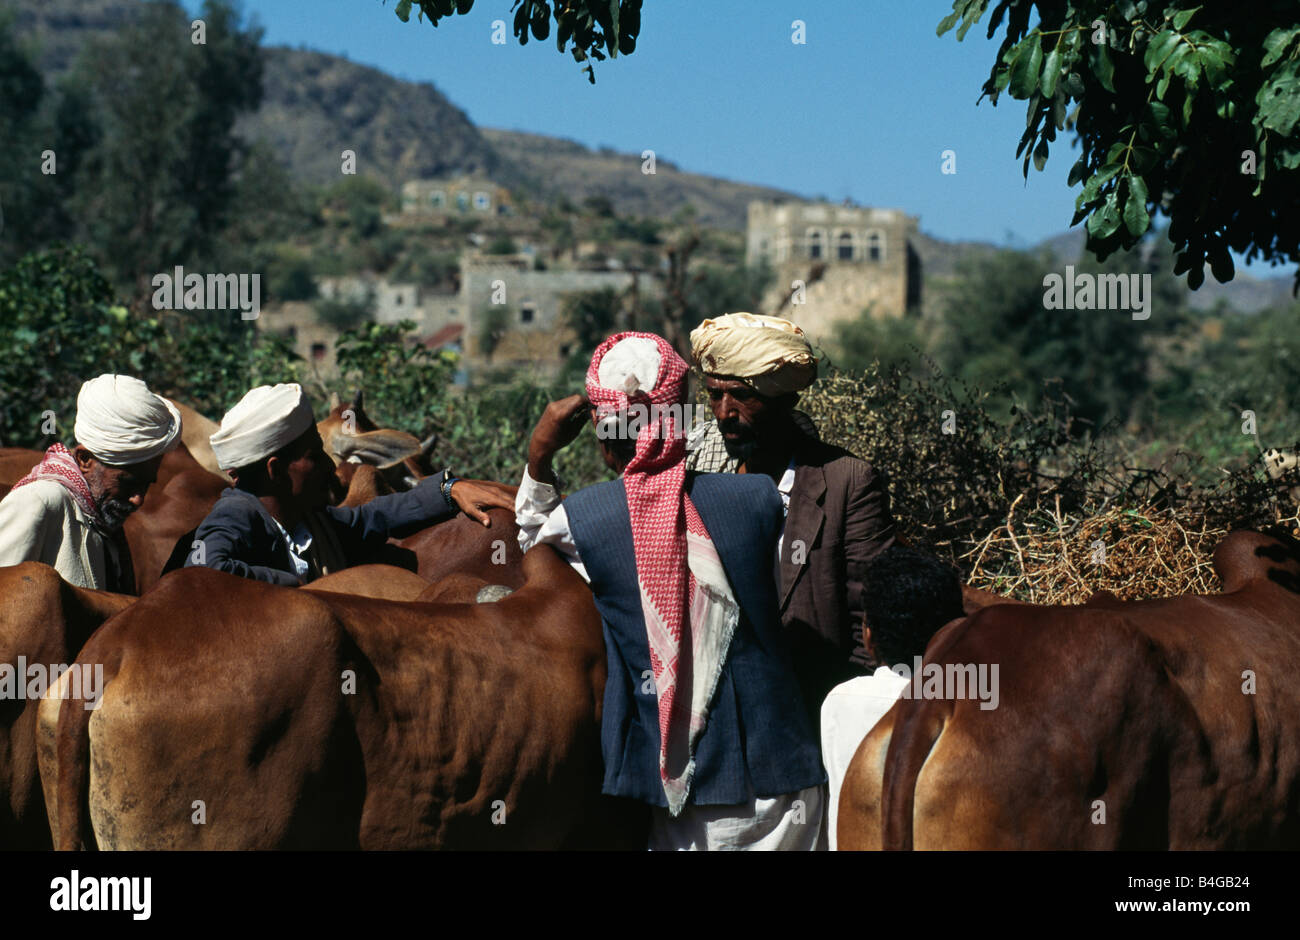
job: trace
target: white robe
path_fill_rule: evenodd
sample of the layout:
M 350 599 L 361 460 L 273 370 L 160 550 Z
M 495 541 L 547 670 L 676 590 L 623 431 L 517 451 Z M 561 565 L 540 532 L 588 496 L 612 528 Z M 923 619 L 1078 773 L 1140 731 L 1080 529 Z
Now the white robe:
M 103 590 L 108 585 L 104 538 L 90 526 L 89 521 L 70 492 L 63 486 L 53 480 L 38 480 L 12 490 L 0 501 L 0 566 L 10 566 L 26 561 L 42 562 L 56 569 L 63 579 L 74 586 Z

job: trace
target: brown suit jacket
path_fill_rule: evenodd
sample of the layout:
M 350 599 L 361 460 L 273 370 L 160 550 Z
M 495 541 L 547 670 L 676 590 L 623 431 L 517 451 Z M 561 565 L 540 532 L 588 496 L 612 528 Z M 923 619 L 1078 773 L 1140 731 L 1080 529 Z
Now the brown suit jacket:
M 834 685 L 865 672 L 871 663 L 862 644 L 865 574 L 868 563 L 894 542 L 895 525 L 890 512 L 887 476 L 845 450 L 812 438 L 805 438 L 795 453 L 795 477 L 784 532 L 778 582 L 780 590 L 782 620 L 790 640 L 796 673 L 817 727 L 821 703 Z

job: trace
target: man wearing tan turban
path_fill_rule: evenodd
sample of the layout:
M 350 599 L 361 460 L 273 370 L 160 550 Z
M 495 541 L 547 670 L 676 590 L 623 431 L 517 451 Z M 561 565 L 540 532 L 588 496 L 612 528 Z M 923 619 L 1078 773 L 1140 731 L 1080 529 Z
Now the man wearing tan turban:
M 850 452 L 822 441 L 809 417 L 794 409 L 799 394 L 817 378 L 817 361 L 801 329 L 786 319 L 735 312 L 703 322 L 691 335 L 693 359 L 703 375 L 715 420 L 697 427 L 688 440 L 687 468 L 700 472 L 763 473 L 775 480 L 787 511 L 780 547 L 778 591 L 782 620 L 793 649 L 795 669 L 814 723 L 824 697 L 839 683 L 866 672 L 873 663 L 863 640 L 865 571 L 869 562 L 895 541 L 886 477 Z

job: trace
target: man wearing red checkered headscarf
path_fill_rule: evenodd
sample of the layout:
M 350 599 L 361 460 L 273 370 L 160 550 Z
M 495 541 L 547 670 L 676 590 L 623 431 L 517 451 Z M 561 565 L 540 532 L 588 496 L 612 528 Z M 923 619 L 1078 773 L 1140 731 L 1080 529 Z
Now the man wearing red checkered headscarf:
M 549 405 L 530 442 L 529 464 L 515 504 L 523 550 L 545 542 L 560 550 L 591 584 L 604 621 L 610 662 L 602 734 L 606 760 L 605 792 L 643 799 L 656 807 L 651 847 L 696 848 L 812 848 L 819 828 L 822 771 L 780 634 L 771 562 L 781 523 L 780 499 L 768 478 L 687 474 L 684 436 L 691 409 L 684 406 L 687 365 L 665 340 L 652 334 L 622 333 L 608 339 L 594 352 L 583 395 Z M 561 504 L 550 459 L 579 433 L 590 415 L 608 466 L 622 474 L 620 479 L 581 490 Z M 735 676 L 737 660 L 747 664 L 743 684 Z M 726 548 L 714 543 L 715 530 L 723 534 Z

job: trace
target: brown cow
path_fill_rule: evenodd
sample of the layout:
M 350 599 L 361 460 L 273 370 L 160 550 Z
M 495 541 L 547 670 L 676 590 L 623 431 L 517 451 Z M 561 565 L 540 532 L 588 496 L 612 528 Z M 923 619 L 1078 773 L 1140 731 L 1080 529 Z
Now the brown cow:
M 50 567 L 31 562 L 0 570 L 0 591 L 7 600 L 0 612 L 0 663 L 16 667 L 22 657 L 27 663 L 72 664 L 87 637 L 104 619 L 125 607 L 135 598 L 71 587 Z M 19 704 L 0 701 L 0 848 L 48 848 L 50 827 L 37 791 L 36 756 L 32 729 L 38 726 L 34 700 Z M 495 551 L 485 527 L 461 517 L 412 538 L 426 559 L 425 569 L 454 572 L 458 560 L 463 569 L 491 575 L 490 584 L 522 585 L 522 557 L 515 546 L 513 523 L 507 512 L 493 511 L 493 536 L 507 539 L 512 547 L 505 564 L 484 569 L 478 560 L 489 559 Z M 394 600 L 414 600 L 432 589 L 429 582 L 413 573 L 384 566 L 360 566 L 323 578 L 303 589 L 312 592 L 347 593 Z M 470 602 L 488 581 L 470 574 L 453 575 L 425 599 L 462 600 Z M 41 746 L 52 749 L 58 701 L 50 700 L 40 714 Z M 45 803 L 53 804 L 53 791 L 48 791 Z
M 339 486 L 335 494 L 340 500 L 351 484 L 352 474 L 361 466 L 367 465 L 379 468 L 390 492 L 408 490 L 420 480 L 434 472 L 430 463 L 430 455 L 438 436 L 432 435 L 422 443 L 409 433 L 388 429 L 381 429 L 368 417 L 363 407 L 363 393 L 358 389 L 349 404 L 340 403 L 337 395 L 331 396 L 330 411 L 317 425 L 325 451 L 336 461 Z
M 71 664 L 92 632 L 110 616 L 126 607 L 134 598 L 74 587 L 62 580 L 54 569 L 36 561 L 0 569 L 0 596 L 5 597 L 0 609 L 0 669 L 13 670 L 14 689 L 5 689 L 0 705 L 0 849 L 47 849 L 52 845 L 37 769 L 35 730 L 41 689 L 28 684 L 27 668 L 36 665 L 47 683 L 57 678 L 49 668 Z M 37 693 L 28 698 L 28 689 Z
M 193 458 L 206 470 L 221 478 L 228 484 L 233 482 L 232 478 L 220 468 L 210 442 L 210 438 L 219 428 L 219 423 L 210 419 L 181 402 L 169 399 L 176 408 L 182 419 L 181 440 Z
M 487 513 L 491 521 L 491 527 L 485 527 L 462 513 L 396 542 L 400 547 L 413 552 L 418 560 L 418 574 L 428 582 L 437 582 L 451 574 L 458 572 L 473 576 L 488 584 L 501 584 L 515 589 L 523 584 L 522 557 L 518 544 L 518 530 L 512 513 L 502 509 L 489 509 Z
M 101 629 L 83 649 L 82 662 L 103 662 L 107 688 L 95 713 L 60 703 L 57 753 L 41 767 L 57 791 L 51 801 L 57 847 L 146 848 L 553 848 L 591 844 L 645 845 L 639 808 L 600 797 L 599 719 L 606 670 L 600 621 L 586 584 L 547 546 L 524 558 L 525 584 L 509 598 L 485 605 L 404 603 L 268 585 L 204 569 L 178 571 Z
M 1224 593 L 1125 603 L 1105 594 L 1082 606 L 998 605 L 947 626 L 930 643 L 925 662 L 940 665 L 999 664 L 999 702 L 989 711 L 973 698 L 901 699 L 862 742 L 845 777 L 837 834 L 841 848 L 948 849 L 1223 849 L 1300 847 L 1300 692 L 1293 679 L 1300 670 L 1300 544 L 1242 530 L 1228 536 L 1213 556 Z

